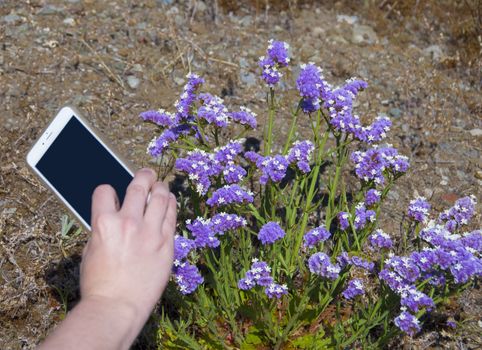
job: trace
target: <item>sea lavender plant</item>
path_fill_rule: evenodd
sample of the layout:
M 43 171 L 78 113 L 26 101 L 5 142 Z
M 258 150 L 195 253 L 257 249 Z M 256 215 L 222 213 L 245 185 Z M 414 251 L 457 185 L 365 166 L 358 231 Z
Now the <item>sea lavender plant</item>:
M 204 79 L 191 73 L 172 111 L 154 109 L 141 113 L 140 118 L 158 129 L 157 135 L 148 146 L 148 153 L 157 161 L 185 177 L 184 188 L 179 197 L 178 232 L 174 241 L 173 288 L 166 291 L 161 316 L 158 344 L 167 349 L 272 348 L 383 348 L 395 336 L 417 336 L 435 309 L 482 276 L 482 235 L 480 230 L 463 231 L 475 215 L 476 199 L 472 196 L 462 198 L 435 220 L 429 221 L 430 203 L 421 197 L 409 203 L 407 215 L 410 224 L 403 226 L 402 240 L 384 232 L 379 221 L 383 204 L 395 182 L 409 170 L 409 160 L 390 144 L 381 144 L 391 128 L 391 121 L 381 114 L 370 123 L 364 124 L 356 111 L 356 97 L 369 87 L 365 81 L 355 78 L 349 79 L 336 86 L 325 79 L 319 66 L 314 63 L 302 64 L 294 85 L 299 99 L 291 104 L 293 114 L 286 120 L 278 108 L 288 100 L 277 92 L 284 71 L 290 70 L 289 44 L 271 39 L 264 56 L 259 59 L 260 78 L 267 88 L 267 109 L 261 150 L 245 148 L 244 137 L 258 127 L 257 115 L 248 106 L 229 106 L 220 98 L 203 89 Z M 354 170 L 355 177 L 348 182 L 348 170 Z M 309 125 L 308 131 L 297 130 L 299 125 Z M 289 127 L 285 135 L 281 126 L 287 122 Z M 225 128 L 232 128 L 233 133 L 224 133 Z

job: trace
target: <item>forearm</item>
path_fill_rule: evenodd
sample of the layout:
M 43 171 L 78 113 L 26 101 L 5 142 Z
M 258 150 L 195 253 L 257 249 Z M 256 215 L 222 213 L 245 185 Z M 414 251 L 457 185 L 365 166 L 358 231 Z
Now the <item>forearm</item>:
M 149 315 L 142 315 L 132 306 L 100 297 L 90 297 L 83 300 L 68 314 L 66 318 L 52 334 L 40 345 L 39 349 L 121 349 L 128 349 L 134 341 L 146 320 Z

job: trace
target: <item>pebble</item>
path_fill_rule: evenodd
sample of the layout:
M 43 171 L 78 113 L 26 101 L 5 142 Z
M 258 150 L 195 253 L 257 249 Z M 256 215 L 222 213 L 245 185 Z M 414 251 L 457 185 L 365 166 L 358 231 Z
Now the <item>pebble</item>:
M 482 180 L 482 170 L 477 170 L 475 174 L 475 177 L 480 180 Z
M 208 8 L 206 4 L 202 1 L 197 1 L 196 4 L 196 10 L 201 13 L 206 11 Z
M 438 45 L 431 45 L 423 50 L 424 55 L 432 58 L 432 60 L 436 61 L 440 61 L 440 60 L 443 56 L 443 52 L 440 46 Z
M 391 108 L 389 111 L 389 113 L 392 117 L 397 118 L 399 118 L 401 116 L 402 112 L 402 110 L 398 108 Z
M 184 78 L 175 76 L 173 79 L 175 83 L 179 86 L 183 85 L 185 83 L 185 79 Z
M 12 24 L 22 19 L 22 17 L 21 17 L 16 14 L 11 14 L 4 16 L 2 20 L 4 21 L 3 22 L 10 24 Z
M 372 27 L 365 25 L 355 24 L 352 29 L 352 42 L 356 44 L 360 44 L 364 43 L 369 44 L 373 44 L 378 41 L 378 39 L 377 35 L 373 29 Z
M 63 23 L 70 26 L 74 26 L 75 25 L 75 21 L 74 18 L 68 17 L 69 18 L 65 18 L 63 21 Z
M 389 191 L 389 193 L 387 195 L 388 198 L 392 200 L 397 201 L 400 199 L 400 195 L 396 191 L 392 190 L 393 191 Z
M 58 14 L 63 12 L 63 8 L 52 5 L 46 5 L 37 12 L 37 15 L 53 15 Z
M 337 18 L 337 22 L 345 22 L 351 25 L 356 24 L 354 23 L 358 22 L 358 17 L 356 16 L 351 16 L 345 15 L 341 14 L 343 15 L 337 15 L 336 18 Z
M 476 137 L 482 136 L 482 129 L 481 129 L 475 128 L 477 129 L 473 129 L 468 132 L 471 134 L 471 136 Z
M 243 70 L 241 70 L 240 73 L 240 79 L 243 84 L 249 87 L 254 86 L 256 83 L 256 77 L 253 73 Z
M 131 75 L 130 74 L 127 78 L 127 82 L 130 88 L 131 87 L 133 89 L 137 89 L 139 86 L 141 81 L 140 80 L 140 79 L 135 76 Z

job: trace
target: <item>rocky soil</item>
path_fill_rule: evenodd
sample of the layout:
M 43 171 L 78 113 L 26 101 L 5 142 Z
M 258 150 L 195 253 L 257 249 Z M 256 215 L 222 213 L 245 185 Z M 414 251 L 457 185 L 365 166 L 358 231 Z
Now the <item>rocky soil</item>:
M 206 77 L 205 90 L 223 96 L 229 107 L 245 105 L 258 112 L 262 125 L 265 94 L 258 79 L 257 58 L 262 55 L 270 37 L 291 43 L 293 62 L 283 89 L 293 88 L 299 64 L 312 61 L 322 66 L 328 80 L 337 84 L 354 75 L 369 82 L 369 89 L 362 94 L 357 109 L 367 122 L 381 112 L 391 117 L 394 125 L 388 140 L 411 158 L 412 168 L 393 190 L 381 226 L 396 236 L 403 210 L 414 196 L 423 195 L 430 199 L 436 212 L 451 206 L 458 197 L 473 194 L 482 202 L 479 190 L 482 184 L 482 79 L 480 55 L 470 57 L 464 40 L 455 36 L 421 1 L 409 16 L 390 1 L 365 1 L 365 5 L 355 5 L 351 2 L 311 1 L 305 4 L 263 7 L 244 2 L 234 8 L 228 2 L 159 0 L 155 1 L 34 0 L 22 1 L 0 1 L 0 297 L 0 349 L 31 349 L 64 317 L 78 298 L 78 266 L 82 247 L 87 239 L 86 232 L 69 239 L 61 234 L 61 218 L 66 212 L 53 195 L 43 187 L 25 164 L 25 155 L 41 130 L 61 106 L 72 103 L 138 167 L 149 164 L 145 150 L 154 130 L 138 121 L 139 112 L 152 108 L 171 108 L 185 81 L 185 76 L 190 70 Z M 482 295 L 477 287 L 446 308 L 447 312 L 461 322 L 456 330 L 449 330 L 435 321 L 415 339 L 404 338 L 398 346 L 406 348 L 445 348 L 474 349 L 482 347 L 481 334 Z M 278 115 L 276 137 L 281 140 L 286 132 L 287 108 Z M 469 26 L 476 18 L 454 5 L 454 12 L 449 14 Z M 481 204 L 473 225 L 480 227 Z M 145 340 L 143 348 L 155 345 Z

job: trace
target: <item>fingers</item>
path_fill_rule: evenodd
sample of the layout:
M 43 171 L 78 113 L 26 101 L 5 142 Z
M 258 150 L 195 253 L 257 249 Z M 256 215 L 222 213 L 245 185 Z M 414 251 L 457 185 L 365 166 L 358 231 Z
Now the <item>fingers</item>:
M 113 213 L 117 212 L 118 208 L 118 200 L 117 195 L 113 187 L 109 185 L 104 185 L 99 186 L 95 189 L 92 197 L 91 222 L 92 227 L 96 224 L 98 216 L 102 214 Z
M 169 202 L 166 214 L 163 223 L 162 228 L 162 232 L 163 234 L 168 236 L 168 238 L 173 239 L 176 228 L 177 216 L 177 202 L 175 196 L 171 193 L 170 195 Z
M 169 196 L 170 192 L 166 184 L 160 182 L 156 182 L 152 188 L 148 205 L 145 212 L 144 217 L 146 224 L 155 232 L 160 232 L 168 207 L 169 203 Z
M 121 214 L 131 217 L 141 219 L 144 213 L 148 194 L 156 179 L 156 173 L 151 169 L 146 168 L 138 171 L 126 191 L 126 195 L 121 210 Z

